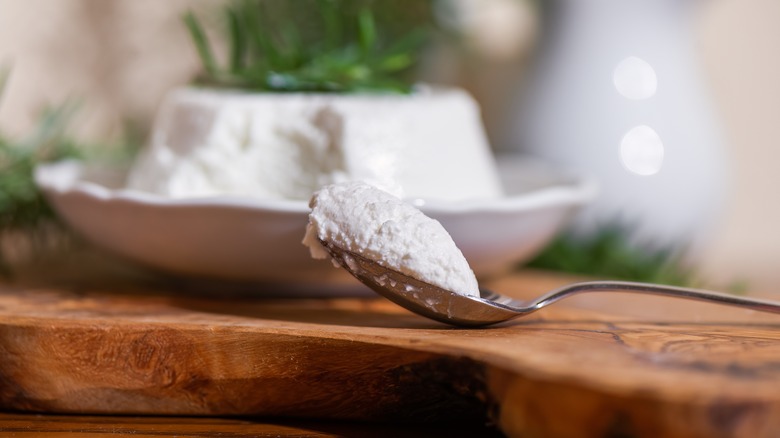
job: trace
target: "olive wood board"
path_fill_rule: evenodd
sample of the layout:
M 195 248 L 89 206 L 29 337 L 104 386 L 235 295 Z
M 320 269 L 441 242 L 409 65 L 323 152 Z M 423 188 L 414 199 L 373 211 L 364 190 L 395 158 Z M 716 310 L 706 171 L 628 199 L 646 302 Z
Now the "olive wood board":
M 308 299 L 224 297 L 167 290 L 120 291 L 106 288 L 31 288 L 8 285 L 0 287 L 0 409 L 61 414 L 104 414 L 172 416 L 239 416 L 439 424 L 493 424 L 509 437 L 780 437 L 780 316 L 665 298 L 609 293 L 581 295 L 528 316 L 490 328 L 474 329 L 454 328 L 419 317 L 383 299 L 371 297 Z M 491 281 L 486 286 L 519 298 L 534 296 L 571 279 L 543 273 L 526 272 Z

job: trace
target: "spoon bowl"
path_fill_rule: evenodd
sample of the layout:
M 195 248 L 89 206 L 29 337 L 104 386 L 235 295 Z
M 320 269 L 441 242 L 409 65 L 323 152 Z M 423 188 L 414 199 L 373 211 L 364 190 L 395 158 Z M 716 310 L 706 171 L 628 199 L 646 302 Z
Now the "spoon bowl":
M 381 265 L 375 261 L 320 239 L 319 241 L 335 261 L 361 282 L 384 297 L 413 312 L 431 319 L 456 326 L 471 327 L 487 326 L 529 314 L 572 295 L 588 292 L 622 292 L 647 294 L 701 301 L 744 308 L 753 310 L 780 314 L 780 303 L 767 300 L 755 299 L 698 289 L 633 282 L 615 281 L 599 281 L 575 283 L 554 290 L 535 299 L 527 301 L 516 300 L 488 290 L 480 289 L 480 297 L 472 297 L 441 288 Z

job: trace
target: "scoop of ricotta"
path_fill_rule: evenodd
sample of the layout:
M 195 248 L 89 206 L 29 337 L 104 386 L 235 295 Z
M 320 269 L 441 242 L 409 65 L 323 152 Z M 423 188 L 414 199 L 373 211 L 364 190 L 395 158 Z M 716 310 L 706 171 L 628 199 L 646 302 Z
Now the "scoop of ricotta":
M 391 194 L 360 181 L 350 181 L 325 186 L 314 194 L 310 202 L 311 211 L 303 243 L 310 248 L 312 258 L 327 258 L 328 254 L 316 238 L 329 242 L 345 250 L 353 252 L 387 267 L 419 280 L 459 294 L 478 297 L 479 293 L 477 281 L 465 258 L 448 233 L 439 222 L 424 215 L 421 211 Z

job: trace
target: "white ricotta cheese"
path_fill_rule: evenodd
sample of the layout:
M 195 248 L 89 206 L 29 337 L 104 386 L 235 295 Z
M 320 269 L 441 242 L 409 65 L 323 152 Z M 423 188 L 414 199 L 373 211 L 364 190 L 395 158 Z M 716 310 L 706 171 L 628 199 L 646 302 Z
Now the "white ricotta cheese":
M 386 192 L 362 182 L 347 182 L 326 186 L 314 194 L 310 203 L 311 211 L 303 243 L 308 246 L 314 258 L 327 258 L 328 254 L 316 238 L 332 243 L 340 248 L 359 254 L 384 266 L 420 280 L 460 294 L 479 297 L 478 282 L 463 255 L 447 232 L 439 222 L 426 216 L 415 207 Z
M 131 170 L 127 187 L 175 198 L 224 195 L 306 200 L 323 185 L 349 180 L 364 180 L 400 197 L 449 200 L 500 197 L 501 191 L 495 167 L 482 126 L 478 106 L 468 94 L 456 89 L 424 89 L 412 95 L 362 95 L 245 93 L 185 88 L 170 93 L 159 111 L 149 145 Z

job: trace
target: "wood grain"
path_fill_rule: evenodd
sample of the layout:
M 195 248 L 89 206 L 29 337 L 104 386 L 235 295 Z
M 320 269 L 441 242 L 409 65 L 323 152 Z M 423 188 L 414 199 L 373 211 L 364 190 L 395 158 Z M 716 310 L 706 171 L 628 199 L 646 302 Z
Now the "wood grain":
M 427 424 L 411 423 L 377 423 L 290 419 L 248 418 L 133 416 L 109 416 L 67 415 L 19 413 L 0 413 L 0 431 L 3 437 L 26 437 L 49 438 L 118 436 L 149 437 L 219 437 L 224 438 L 243 437 L 310 438 L 366 437 L 379 438 L 426 438 L 440 436 L 455 438 L 480 438 L 502 437 L 501 433 L 494 428 L 472 425 L 431 423 Z
M 771 437 L 780 435 L 780 317 L 660 298 L 600 294 L 575 298 L 523 319 L 488 329 L 455 329 L 415 316 L 382 299 L 249 299 L 191 296 L 173 291 L 138 291 L 126 294 L 103 290 L 7 289 L 0 292 L 0 407 L 23 411 L 90 414 L 243 415 L 371 421 L 460 422 L 474 425 L 494 421 L 509 436 L 634 437 Z M 489 286 L 518 297 L 535 295 L 568 279 L 527 273 L 495 281 Z

